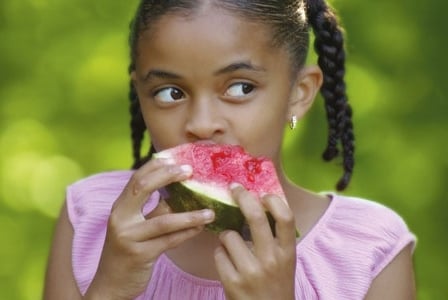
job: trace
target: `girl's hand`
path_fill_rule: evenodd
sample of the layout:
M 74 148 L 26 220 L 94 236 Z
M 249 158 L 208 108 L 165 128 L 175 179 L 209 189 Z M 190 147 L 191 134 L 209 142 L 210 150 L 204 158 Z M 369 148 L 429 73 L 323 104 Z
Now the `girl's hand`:
M 221 233 L 219 237 L 222 245 L 215 250 L 215 260 L 217 269 L 226 293 L 227 299 L 294 299 L 294 290 L 296 259 L 296 243 L 294 215 L 285 202 L 276 196 L 268 195 L 259 200 L 240 185 L 232 189 L 232 193 L 246 218 L 251 232 L 253 247 L 249 248 L 247 244 L 237 232 L 229 231 Z M 269 211 L 276 221 L 276 237 L 273 236 L 266 216 L 265 209 Z
M 94 279 L 86 295 L 86 299 L 133 299 L 145 290 L 150 279 L 154 263 L 160 254 L 169 249 L 177 246 L 186 240 L 191 238 L 203 230 L 204 225 L 214 220 L 213 211 L 207 210 L 172 214 L 165 202 L 161 201 L 156 209 L 146 217 L 142 213 L 142 208 L 151 194 L 158 189 L 170 183 L 187 179 L 191 174 L 191 167 L 174 165 L 169 161 L 162 159 L 154 159 L 135 172 L 114 205 L 108 222 L 107 233 L 98 269 Z

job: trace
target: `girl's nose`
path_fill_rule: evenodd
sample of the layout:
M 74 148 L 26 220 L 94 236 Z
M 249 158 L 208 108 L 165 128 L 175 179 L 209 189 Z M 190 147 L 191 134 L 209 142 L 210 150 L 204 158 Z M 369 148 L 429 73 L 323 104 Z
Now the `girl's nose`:
M 218 106 L 213 100 L 207 99 L 201 99 L 193 102 L 190 107 L 185 128 L 188 139 L 193 141 L 200 140 L 211 140 L 224 133 L 224 122 L 220 110 Z

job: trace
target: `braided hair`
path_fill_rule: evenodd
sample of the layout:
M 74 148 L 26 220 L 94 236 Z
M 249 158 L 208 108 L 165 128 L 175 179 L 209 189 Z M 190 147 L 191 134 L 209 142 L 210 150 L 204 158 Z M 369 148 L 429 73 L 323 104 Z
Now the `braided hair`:
M 346 188 L 350 180 L 353 171 L 354 163 L 354 137 L 352 119 L 352 111 L 350 106 L 347 101 L 346 88 L 344 79 L 345 71 L 345 60 L 344 41 L 342 31 L 338 24 L 337 19 L 334 13 L 323 0 L 308 0 L 306 9 L 308 20 L 312 27 L 315 35 L 315 50 L 318 55 L 318 64 L 323 73 L 323 83 L 320 91 L 325 101 L 325 107 L 327 115 L 329 135 L 328 136 L 327 147 L 323 154 L 323 160 L 330 161 L 339 155 L 338 142 L 342 145 L 343 164 L 344 174 L 337 184 L 337 189 L 342 190 Z
M 309 44 L 309 30 L 313 30 L 315 37 L 314 49 L 318 55 L 318 64 L 323 73 L 323 83 L 320 91 L 325 101 L 325 107 L 328 123 L 328 133 L 327 146 L 323 154 L 323 160 L 330 161 L 337 157 L 342 151 L 343 167 L 343 174 L 336 186 L 337 190 L 343 190 L 347 187 L 352 175 L 354 164 L 354 138 L 351 108 L 347 101 L 346 88 L 344 79 L 345 73 L 345 56 L 343 32 L 339 24 L 335 13 L 324 0 L 214 0 L 213 5 L 226 9 L 236 14 L 252 20 L 259 20 L 271 26 L 273 35 L 273 45 L 287 49 L 291 57 L 292 72 L 297 72 L 302 68 L 306 60 Z M 150 28 L 151 24 L 168 12 L 182 11 L 193 12 L 203 3 L 199 0 L 141 0 L 131 26 L 129 41 L 130 45 L 131 63 L 128 72 L 134 72 L 137 53 L 137 45 L 140 34 Z M 142 142 L 146 129 L 135 88 L 131 81 L 129 96 L 130 101 L 132 149 L 134 161 L 132 168 L 137 169 L 147 161 L 156 150 L 151 144 L 148 154 L 142 157 L 141 152 Z

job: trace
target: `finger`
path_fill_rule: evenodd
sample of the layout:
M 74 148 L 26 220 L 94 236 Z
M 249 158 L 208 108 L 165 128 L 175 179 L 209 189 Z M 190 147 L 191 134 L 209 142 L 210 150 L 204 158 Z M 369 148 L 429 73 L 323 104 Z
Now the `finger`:
M 257 260 L 252 252 L 246 243 L 237 232 L 229 230 L 221 233 L 220 232 L 219 239 L 226 250 L 227 256 L 238 271 L 243 272 L 251 272 L 251 269 L 257 265 Z
M 134 229 L 133 238 L 137 241 L 144 241 L 160 237 L 161 236 L 188 229 L 198 227 L 202 227 L 207 224 L 213 222 L 215 216 L 213 210 L 207 209 L 197 211 L 178 213 L 172 213 L 156 216 L 135 225 Z
M 204 226 L 198 226 L 200 227 L 195 227 L 182 230 L 159 236 L 155 239 L 147 240 L 140 242 L 140 244 L 145 252 L 148 253 L 157 253 L 156 257 L 161 253 L 165 252 L 166 250 L 174 248 L 178 246 L 184 242 L 194 237 L 200 233 L 204 230 Z
M 131 218 L 137 216 L 141 217 L 141 211 L 149 196 L 151 194 L 156 190 L 172 182 L 186 180 L 190 175 L 191 177 L 192 170 L 191 166 L 185 165 L 172 165 L 169 161 L 158 159 L 151 162 L 151 165 L 146 168 L 138 170 L 131 178 L 124 190 L 122 194 L 113 206 L 113 210 L 119 210 L 122 218 Z
M 231 188 L 232 194 L 239 206 L 249 226 L 252 240 L 254 244 L 255 253 L 258 255 L 267 255 L 270 249 L 268 248 L 269 243 L 273 243 L 274 239 L 264 208 L 258 199 L 252 194 L 248 192 L 245 188 L 238 184 L 232 184 Z
M 162 167 L 169 166 L 174 164 L 172 160 L 154 159 L 144 164 L 141 168 L 135 171 L 127 183 L 122 192 L 120 196 L 114 204 L 112 210 L 120 209 L 120 206 L 125 206 L 129 205 L 129 198 L 138 198 L 136 197 L 142 189 L 138 187 L 144 186 L 145 182 L 144 178 Z
M 291 247 L 295 249 L 296 239 L 296 230 L 294 214 L 293 213 L 287 204 L 286 201 L 275 195 L 267 195 L 262 198 L 262 202 L 265 208 L 270 212 L 273 217 L 275 221 L 276 231 L 276 236 L 280 247 L 284 248 Z
M 237 281 L 240 276 L 234 266 L 226 250 L 223 246 L 218 246 L 214 252 L 214 258 L 217 271 L 223 285 L 227 286 L 230 281 Z

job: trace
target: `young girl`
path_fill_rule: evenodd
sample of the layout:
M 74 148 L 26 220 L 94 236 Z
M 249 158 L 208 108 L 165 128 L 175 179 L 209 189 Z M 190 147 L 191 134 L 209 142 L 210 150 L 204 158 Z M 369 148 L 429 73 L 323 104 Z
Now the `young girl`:
M 352 172 L 354 147 L 350 108 L 345 94 L 343 37 L 334 14 L 325 2 L 320 0 L 143 0 L 138 8 L 131 30 L 131 120 L 135 160 L 134 171 L 121 171 L 98 174 L 71 185 L 56 230 L 46 277 L 45 299 L 351 299 L 415 299 L 412 259 L 414 238 L 401 218 L 390 209 L 366 200 L 333 194 L 311 193 L 288 180 L 281 167 L 281 148 L 285 125 L 295 126 L 311 106 L 319 88 L 325 100 L 329 129 L 328 147 L 324 154 L 326 161 L 335 158 L 341 145 L 344 173 L 337 186 L 340 191 L 347 186 Z M 262 155 L 273 159 L 289 205 L 273 194 L 257 199 L 236 182 L 229 187 L 247 220 L 253 241 L 249 246 L 237 232 L 227 231 L 217 234 L 202 230 L 214 219 L 214 211 L 206 210 L 172 214 L 158 191 L 171 182 L 187 179 L 192 173 L 191 165 L 177 165 L 167 159 L 151 159 L 151 153 L 184 143 L 196 141 L 242 145 L 252 155 Z M 315 48 L 319 56 L 319 66 L 304 66 L 311 27 L 316 35 Z M 151 150 L 147 157 L 140 157 L 141 141 L 146 130 L 151 138 Z M 277 236 L 273 237 L 265 215 L 266 209 L 275 217 Z M 301 232 L 301 238 L 296 242 L 295 228 Z

